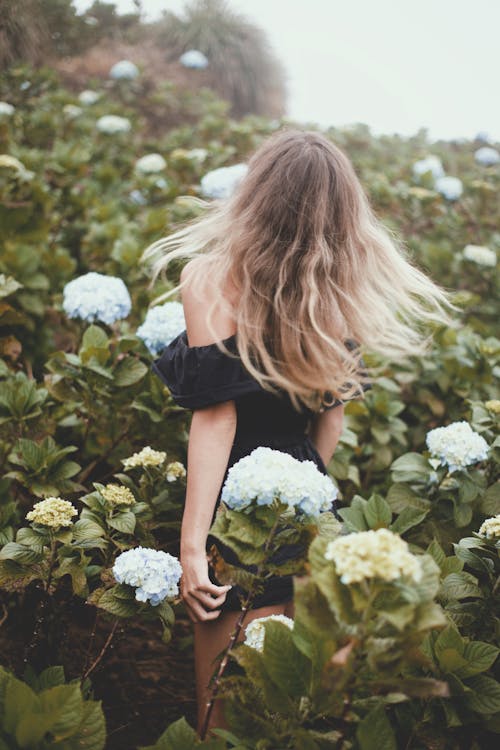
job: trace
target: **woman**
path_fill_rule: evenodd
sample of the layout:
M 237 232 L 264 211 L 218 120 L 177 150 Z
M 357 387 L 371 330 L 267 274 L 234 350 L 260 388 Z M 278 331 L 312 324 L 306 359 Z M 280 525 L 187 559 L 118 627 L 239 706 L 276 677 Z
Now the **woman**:
M 281 130 L 266 140 L 249 160 L 248 171 L 229 200 L 215 203 L 202 218 L 147 249 L 144 257 L 156 257 L 155 278 L 173 258 L 192 257 L 181 273 L 180 284 L 168 296 L 181 289 L 187 329 L 163 351 L 153 366 L 179 404 L 193 410 L 188 449 L 187 493 L 181 533 L 181 594 L 195 629 L 195 659 L 200 728 L 209 694 L 207 686 L 214 669 L 214 659 L 225 648 L 240 610 L 239 587 L 220 586 L 206 557 L 212 540 L 208 535 L 228 467 L 262 444 L 314 461 L 324 474 L 342 431 L 343 401 L 362 396 L 370 385 L 360 351 L 363 347 L 390 359 L 424 353 L 429 343 L 418 326 L 424 322 L 452 323 L 446 308 L 455 309 L 446 292 L 412 264 L 406 251 L 376 219 L 349 159 L 338 147 L 316 131 Z M 275 577 L 256 601 L 246 621 L 278 612 L 293 617 L 293 577 Z M 211 726 L 225 726 L 220 700 L 211 717 Z M 221 550 L 225 560 L 237 562 L 229 550 Z

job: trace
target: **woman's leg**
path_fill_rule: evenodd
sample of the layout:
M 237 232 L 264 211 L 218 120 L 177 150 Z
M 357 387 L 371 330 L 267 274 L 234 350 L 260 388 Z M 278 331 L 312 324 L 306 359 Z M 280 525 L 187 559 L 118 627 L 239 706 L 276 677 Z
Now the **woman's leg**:
M 223 611 L 215 620 L 204 622 L 194 623 L 194 642 L 196 685 L 198 712 L 198 732 L 200 733 L 206 711 L 206 705 L 210 698 L 209 680 L 213 674 L 218 663 L 213 660 L 226 648 L 240 613 L 239 611 Z M 238 640 L 243 640 L 246 625 L 254 619 L 268 616 L 272 614 L 287 614 L 286 609 L 291 604 L 287 602 L 250 610 L 246 616 Z M 210 720 L 209 728 L 227 728 L 223 712 L 223 701 L 220 699 L 215 702 Z

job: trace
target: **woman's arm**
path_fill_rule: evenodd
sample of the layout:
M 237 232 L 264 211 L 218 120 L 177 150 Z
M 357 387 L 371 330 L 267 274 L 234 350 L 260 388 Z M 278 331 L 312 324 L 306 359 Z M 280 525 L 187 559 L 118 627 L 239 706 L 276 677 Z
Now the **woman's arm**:
M 217 497 L 221 488 L 236 430 L 236 404 L 231 400 L 194 411 L 190 429 L 188 449 L 186 502 L 182 521 L 180 558 L 183 571 L 181 582 L 181 592 L 190 617 L 194 622 L 215 619 L 221 612 L 213 609 L 223 603 L 230 586 L 217 586 L 208 579 L 208 562 L 205 547 Z M 184 308 L 189 346 L 202 346 L 213 342 L 213 335 L 207 327 L 205 317 L 207 307 L 211 301 L 208 291 L 203 299 L 195 297 L 186 283 L 182 291 L 182 300 Z M 221 311 L 214 316 L 214 325 L 219 339 L 229 338 L 234 332 L 234 321 Z M 190 267 L 189 262 L 181 275 L 182 280 L 187 282 Z
M 340 404 L 331 409 L 325 411 L 315 415 L 312 420 L 309 432 L 310 437 L 322 459 L 327 466 L 333 455 L 342 431 L 343 426 L 344 406 Z

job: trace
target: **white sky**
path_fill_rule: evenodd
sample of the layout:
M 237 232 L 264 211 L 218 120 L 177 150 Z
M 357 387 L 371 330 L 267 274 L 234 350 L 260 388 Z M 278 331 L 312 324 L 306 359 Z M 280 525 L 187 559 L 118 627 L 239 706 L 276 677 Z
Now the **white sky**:
M 498 75 L 500 68 L 500 2 L 494 0 L 337 0 L 227 0 L 230 7 L 245 14 L 265 30 L 274 49 L 288 72 L 288 115 L 303 123 L 316 122 L 323 126 L 362 122 L 368 124 L 374 133 L 414 134 L 420 127 L 427 127 L 430 139 L 472 137 L 479 131 L 485 131 L 500 141 L 500 98 L 498 94 Z M 184 0 L 143 0 L 142 5 L 147 18 L 159 17 L 164 9 L 181 12 L 185 4 Z M 135 10 L 132 0 L 114 0 L 120 12 Z M 75 7 L 83 11 L 92 4 L 90 0 L 74 0 Z

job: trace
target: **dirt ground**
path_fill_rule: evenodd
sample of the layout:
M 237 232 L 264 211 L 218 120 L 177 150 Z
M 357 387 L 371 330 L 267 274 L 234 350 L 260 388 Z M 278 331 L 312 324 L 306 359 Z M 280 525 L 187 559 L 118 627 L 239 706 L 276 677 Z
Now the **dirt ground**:
M 101 700 L 106 720 L 108 740 L 105 750 L 132 750 L 155 742 L 168 724 L 184 715 L 191 725 L 195 725 L 196 710 L 191 621 L 178 613 L 171 642 L 166 645 L 161 639 L 161 624 L 121 620 L 105 653 L 90 675 L 94 699 Z M 58 602 L 52 614 L 48 613 L 45 622 L 51 622 L 51 628 L 43 627 L 44 619 L 37 604 L 38 592 L 32 589 L 25 594 L 2 594 L 3 620 L 0 630 L 0 664 L 22 678 L 26 663 L 32 664 L 37 672 L 49 665 L 63 664 L 67 680 L 79 677 L 98 656 L 113 626 L 114 619 L 99 611 L 94 639 L 92 635 L 97 609 L 75 599 Z M 53 636 L 47 637 L 48 630 Z M 38 635 L 32 635 L 38 629 Z

